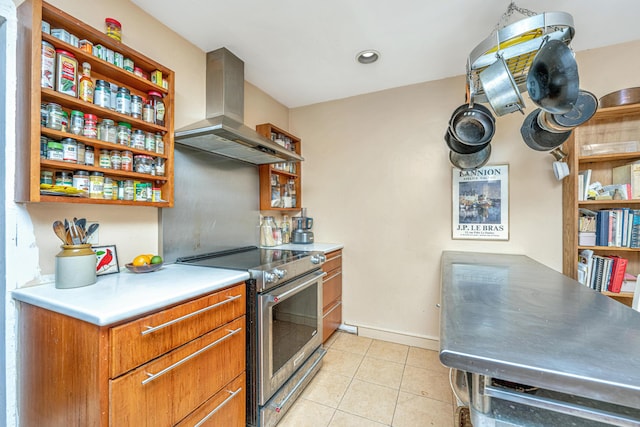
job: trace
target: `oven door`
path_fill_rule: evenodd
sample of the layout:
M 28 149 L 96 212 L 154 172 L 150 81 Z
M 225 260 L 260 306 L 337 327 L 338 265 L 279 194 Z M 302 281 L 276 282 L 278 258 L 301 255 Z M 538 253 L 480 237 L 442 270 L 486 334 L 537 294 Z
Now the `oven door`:
M 322 278 L 327 273 L 317 270 L 258 295 L 258 346 L 259 380 L 259 405 L 264 405 L 269 399 L 291 376 L 297 369 L 322 343 Z

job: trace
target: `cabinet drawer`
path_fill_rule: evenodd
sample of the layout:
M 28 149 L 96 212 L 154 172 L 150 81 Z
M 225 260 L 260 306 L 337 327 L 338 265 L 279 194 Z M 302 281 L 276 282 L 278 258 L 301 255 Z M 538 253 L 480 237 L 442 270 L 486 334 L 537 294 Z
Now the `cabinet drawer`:
M 246 414 L 245 410 L 246 406 L 246 378 L 244 372 L 225 387 L 215 395 L 175 426 L 178 427 L 190 427 L 194 426 L 203 427 L 244 427 L 246 424 Z
M 332 334 L 340 325 L 342 321 L 342 302 L 338 300 L 335 304 L 330 307 L 326 312 L 323 317 L 323 342 L 327 340 Z
M 156 427 L 174 425 L 210 398 L 233 379 L 245 370 L 245 318 L 244 316 L 184 345 L 157 359 L 152 361 L 117 379 L 110 381 L 110 425 L 115 426 Z
M 330 305 L 341 297 L 342 291 L 342 275 L 341 270 L 337 270 L 330 273 L 324 278 L 323 283 L 323 311 L 326 311 L 329 305 Z
M 342 264 L 342 250 L 338 250 L 336 251 L 330 252 L 326 254 L 326 260 L 322 267 L 323 271 L 328 273 L 337 268 L 341 268 Z
M 235 286 L 148 316 L 136 320 L 110 329 L 110 378 L 115 378 L 132 369 L 220 326 L 243 315 L 246 310 L 246 292 L 244 283 Z

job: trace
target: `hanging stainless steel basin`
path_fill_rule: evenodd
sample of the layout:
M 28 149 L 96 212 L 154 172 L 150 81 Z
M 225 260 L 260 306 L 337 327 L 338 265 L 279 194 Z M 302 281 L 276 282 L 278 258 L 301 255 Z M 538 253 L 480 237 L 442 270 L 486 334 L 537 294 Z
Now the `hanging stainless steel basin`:
M 498 56 L 498 59 L 491 65 L 480 72 L 479 77 L 485 94 L 490 104 L 497 116 L 501 116 L 507 114 L 517 111 L 521 111 L 525 108 L 525 103 L 514 79 L 502 56 Z

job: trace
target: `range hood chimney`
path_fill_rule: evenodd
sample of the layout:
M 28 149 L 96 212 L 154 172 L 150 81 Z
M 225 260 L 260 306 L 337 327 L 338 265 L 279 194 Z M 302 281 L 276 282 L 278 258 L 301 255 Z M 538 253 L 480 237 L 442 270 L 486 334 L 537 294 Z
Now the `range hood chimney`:
M 206 119 L 180 129 L 175 132 L 175 142 L 184 145 L 254 164 L 262 164 L 277 163 L 288 161 L 303 161 L 302 157 L 296 153 L 288 150 L 244 125 L 244 62 L 225 48 L 221 48 L 207 53 L 206 76 Z

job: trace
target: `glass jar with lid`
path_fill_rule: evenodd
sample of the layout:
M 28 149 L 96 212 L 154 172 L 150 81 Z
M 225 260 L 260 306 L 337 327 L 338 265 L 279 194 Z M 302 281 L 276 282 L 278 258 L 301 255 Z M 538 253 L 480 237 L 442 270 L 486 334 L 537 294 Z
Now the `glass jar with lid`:
M 50 160 L 63 161 L 64 154 L 63 149 L 63 145 L 59 142 L 51 140 L 48 142 L 47 153 L 47 159 Z
M 77 163 L 77 140 L 70 138 L 64 138 L 61 142 L 63 146 L 63 161 L 73 163 Z
M 273 216 L 265 216 L 260 227 L 260 244 L 267 247 L 276 246 L 276 241 L 274 237 L 274 234 L 277 228 Z
M 84 114 L 84 121 L 83 136 L 94 139 L 97 138 L 97 116 L 90 114 Z
M 152 174 L 153 162 L 153 157 L 146 155 L 135 155 L 134 158 L 134 171 L 138 173 L 148 174 Z
M 154 110 L 154 123 L 163 127 L 165 123 L 165 106 L 163 101 L 162 96 L 159 92 L 153 91 L 149 91 L 148 94 L 149 100 Z
M 49 103 L 47 106 L 47 116 L 46 127 L 51 129 L 58 130 L 62 129 L 63 112 L 62 108 L 59 104 L 53 103 Z
M 155 136 L 155 150 L 157 154 L 164 154 L 164 144 L 163 137 L 161 133 L 156 133 Z
M 140 119 L 142 118 L 143 100 L 140 96 L 135 95 L 131 95 L 131 115 L 133 118 Z
M 117 143 L 127 146 L 131 146 L 131 124 L 123 122 L 119 122 L 117 132 Z
M 98 139 L 107 142 L 116 143 L 117 138 L 116 137 L 116 129 L 114 121 L 110 119 L 103 119 L 98 126 Z
M 132 148 L 140 149 L 144 149 L 145 139 L 145 135 L 144 131 L 138 129 L 132 132 L 131 145 Z
M 71 113 L 69 127 L 70 132 L 76 135 L 80 135 L 83 133 L 84 125 L 84 113 L 80 111 L 76 110 L 72 110 Z
M 120 170 L 121 168 L 122 163 L 121 152 L 117 150 L 112 150 L 110 151 L 110 155 L 111 167 L 115 170 Z
M 99 167 L 104 168 L 111 169 L 111 158 L 110 151 L 106 149 L 102 149 L 100 150 L 99 161 Z
M 111 102 L 111 89 L 109 84 L 104 80 L 96 80 L 95 84 L 93 100 L 94 104 L 104 108 L 110 108 Z
M 131 115 L 131 97 L 129 89 L 125 87 L 119 87 L 116 96 L 116 111 L 122 114 Z
M 154 165 L 155 175 L 160 176 L 164 176 L 165 174 L 165 159 L 160 157 L 156 157 L 155 160 Z
M 95 155 L 94 148 L 91 146 L 86 146 L 85 149 L 85 164 L 89 166 L 94 166 L 95 162 Z
M 101 172 L 92 172 L 90 176 L 90 191 L 89 189 L 90 194 L 90 198 L 103 199 L 104 178 L 104 174 Z

